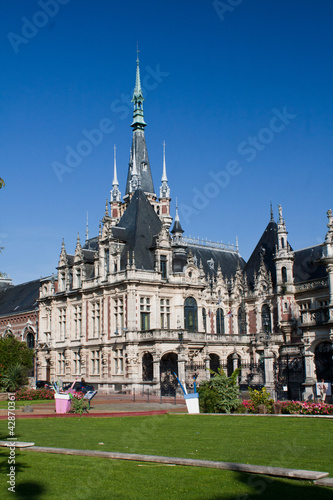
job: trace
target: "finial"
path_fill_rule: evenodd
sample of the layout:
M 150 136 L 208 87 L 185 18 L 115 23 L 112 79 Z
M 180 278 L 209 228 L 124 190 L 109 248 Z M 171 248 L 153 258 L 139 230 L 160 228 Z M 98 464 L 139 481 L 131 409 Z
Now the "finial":
M 239 248 L 238 237 L 239 236 L 236 236 L 236 248 L 237 252 Z
M 175 222 L 178 221 L 178 222 L 180 221 L 179 217 L 178 208 L 178 199 L 176 196 L 176 211 L 175 218 Z
M 77 245 L 81 244 L 80 243 L 80 238 L 79 233 L 78 231 L 77 238 Z
M 162 177 L 161 181 L 163 182 L 163 181 L 167 182 L 168 181 L 166 173 L 166 168 L 165 151 L 165 141 L 163 141 L 163 170 Z
M 137 62 L 139 62 L 139 54 L 140 50 L 138 48 L 138 41 L 136 42 L 137 46 L 137 52 L 136 50 L 137 54 Z
M 89 234 L 88 219 L 88 212 L 87 210 L 87 214 L 86 227 L 86 242 L 87 242 L 89 238 Z
M 279 223 L 283 223 L 282 208 L 282 207 L 279 203 L 278 207 L 279 219 Z
M 118 185 L 117 173 L 116 162 L 116 145 L 114 145 L 114 173 L 113 186 L 116 185 Z
M 105 214 L 106 218 L 107 217 L 109 216 L 108 205 L 108 200 L 106 199 Z
M 270 200 L 270 220 L 273 221 L 274 221 L 274 217 L 272 203 Z
M 99 237 L 101 237 L 102 233 L 102 224 L 100 220 L 99 225 Z

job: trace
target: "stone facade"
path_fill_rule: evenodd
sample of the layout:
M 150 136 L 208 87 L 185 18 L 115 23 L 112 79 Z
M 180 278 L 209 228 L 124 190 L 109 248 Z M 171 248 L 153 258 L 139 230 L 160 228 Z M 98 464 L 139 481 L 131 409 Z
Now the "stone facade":
M 271 210 L 270 220 L 249 260 L 245 262 L 239 254 L 238 245 L 225 245 L 184 237 L 177 210 L 171 232 L 170 196 L 164 147 L 160 198 L 155 195 L 144 132 L 143 101 L 138 60 L 134 93 L 133 134 L 125 196 L 121 202 L 114 152 L 114 173 L 110 201 L 106 206 L 98 236 L 81 243 L 78 236 L 74 255 L 68 254 L 63 242 L 56 276 L 42 279 L 39 294 L 39 318 L 37 358 L 38 379 L 53 380 L 60 378 L 65 382 L 82 377 L 105 392 L 141 390 L 173 395 L 176 387 L 174 372 L 191 387 L 195 375 L 199 381 L 211 377 L 210 369 L 223 368 L 230 374 L 240 366 L 239 382 L 242 388 L 265 385 L 275 398 L 314 398 L 313 387 L 317 380 L 333 381 L 332 355 L 333 321 L 333 231 L 332 212 L 328 210 L 328 232 L 322 244 L 307 249 L 293 250 L 288 242 L 286 224 L 279 205 L 277 223 Z

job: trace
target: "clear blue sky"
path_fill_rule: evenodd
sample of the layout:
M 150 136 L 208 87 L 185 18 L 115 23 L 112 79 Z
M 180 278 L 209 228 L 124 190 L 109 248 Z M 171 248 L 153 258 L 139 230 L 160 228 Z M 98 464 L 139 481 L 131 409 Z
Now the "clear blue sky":
M 118 179 L 124 195 L 132 132 L 130 127 L 132 112 L 126 100 L 132 96 L 135 80 L 136 41 L 139 42 L 141 74 L 145 89 L 146 138 L 155 187 L 158 194 L 162 170 L 162 142 L 166 141 L 167 172 L 171 191 L 173 215 L 176 196 L 181 210 L 181 221 L 187 235 L 234 243 L 237 235 L 241 255 L 247 260 L 269 221 L 269 204 L 271 199 L 276 219 L 278 204 L 282 204 L 291 246 L 296 249 L 320 243 L 326 234 L 326 211 L 332 207 L 333 121 L 333 4 L 331 0 L 269 0 L 223 1 L 216 9 L 213 1 L 201 0 L 136 1 L 78 0 L 28 1 L 12 0 L 1 4 L 1 91 L 0 113 L 1 160 L 0 175 L 7 184 L 0 192 L 0 246 L 6 247 L 0 257 L 0 270 L 9 274 L 15 284 L 52 274 L 57 266 L 63 237 L 68 253 L 73 253 L 78 231 L 83 241 L 88 210 L 90 237 L 96 236 L 112 183 L 113 171 L 113 144 L 117 146 Z M 83 132 L 97 128 L 105 118 L 110 121 L 100 143 L 92 146 L 76 167 L 57 176 L 53 167 L 55 161 L 66 166 L 67 147 L 75 149 L 85 137 Z M 282 121 L 277 114 L 285 113 Z

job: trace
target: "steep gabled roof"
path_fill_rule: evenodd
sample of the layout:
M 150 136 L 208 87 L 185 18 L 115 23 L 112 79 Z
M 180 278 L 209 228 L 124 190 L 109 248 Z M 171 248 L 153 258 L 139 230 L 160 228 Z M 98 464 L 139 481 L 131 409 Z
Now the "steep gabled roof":
M 17 314 L 28 311 L 32 311 L 38 307 L 37 300 L 39 297 L 40 280 L 35 280 L 29 282 L 17 285 L 0 292 L 0 316 L 5 316 L 11 314 Z
M 327 271 L 325 266 L 320 260 L 322 256 L 323 244 L 303 249 L 298 250 L 294 252 L 294 282 L 297 283 L 327 277 Z
M 245 266 L 244 269 L 247 275 L 249 285 L 252 286 L 254 282 L 254 272 L 258 273 L 260 266 L 260 260 L 262 254 L 266 269 L 271 272 L 272 280 L 274 286 L 276 283 L 276 272 L 274 260 L 273 261 L 278 241 L 277 236 L 277 223 L 273 220 L 270 221 L 261 237 L 248 261 Z
M 215 248 L 197 246 L 195 245 L 188 245 L 187 250 L 191 250 L 197 266 L 198 266 L 202 263 L 205 274 L 209 276 L 210 275 L 216 276 L 218 267 L 219 264 L 224 278 L 230 278 L 234 276 L 238 266 L 242 269 L 244 268 L 245 262 L 238 252 Z
M 125 269 L 127 261 L 127 251 L 130 255 L 130 260 L 132 260 L 132 252 L 134 251 L 136 269 L 154 270 L 154 255 L 151 249 L 153 245 L 154 237 L 160 232 L 162 224 L 160 220 L 146 196 L 141 189 L 137 189 L 134 194 L 128 206 L 120 220 L 118 226 L 125 229 L 122 233 L 122 239 L 125 243 L 121 258 L 121 267 Z

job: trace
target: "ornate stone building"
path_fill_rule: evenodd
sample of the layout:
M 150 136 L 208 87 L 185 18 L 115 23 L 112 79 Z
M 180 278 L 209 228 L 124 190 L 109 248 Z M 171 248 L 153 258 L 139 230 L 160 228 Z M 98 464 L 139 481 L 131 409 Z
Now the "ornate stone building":
M 313 397 L 313 386 L 317 379 L 332 381 L 333 293 L 333 229 L 332 212 L 328 211 L 328 231 L 324 243 L 310 248 L 294 251 L 288 243 L 286 225 L 280 206 L 276 223 L 271 208 L 270 220 L 248 262 L 240 256 L 237 245 L 226 245 L 185 238 L 177 211 L 173 222 L 170 212 L 170 189 L 168 183 L 164 149 L 161 185 L 158 197 L 155 192 L 145 138 L 145 126 L 139 64 L 137 60 L 136 81 L 133 98 L 133 134 L 125 195 L 122 202 L 117 178 L 116 155 L 114 155 L 114 175 L 110 201 L 106 205 L 98 236 L 81 243 L 78 236 L 74 255 L 68 254 L 62 244 L 57 276 L 41 280 L 39 301 L 38 378 L 71 380 L 81 376 L 104 391 L 131 390 L 149 386 L 151 392 L 173 393 L 175 386 L 174 372 L 190 386 L 195 375 L 199 381 L 210 376 L 209 368 L 216 370 L 220 365 L 229 373 L 241 366 L 240 385 L 245 388 L 249 385 L 265 385 L 275 397 Z

